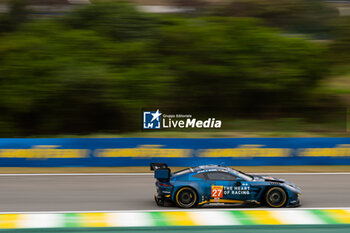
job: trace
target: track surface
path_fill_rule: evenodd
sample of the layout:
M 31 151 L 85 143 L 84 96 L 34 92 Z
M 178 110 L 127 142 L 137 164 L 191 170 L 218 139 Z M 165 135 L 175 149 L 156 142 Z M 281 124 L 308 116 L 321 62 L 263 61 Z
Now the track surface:
M 7 212 L 38 211 L 86 211 L 119 210 L 158 210 L 179 209 L 177 208 L 156 207 L 153 197 L 155 189 L 153 176 L 149 175 L 117 176 L 92 176 L 6 176 L 0 177 L 0 212 Z M 302 201 L 302 207 L 308 208 L 319 207 L 350 207 L 350 174 L 325 175 L 272 175 L 283 178 L 295 183 L 301 187 L 302 191 L 301 199 Z M 204 207 L 197 210 L 206 208 Z

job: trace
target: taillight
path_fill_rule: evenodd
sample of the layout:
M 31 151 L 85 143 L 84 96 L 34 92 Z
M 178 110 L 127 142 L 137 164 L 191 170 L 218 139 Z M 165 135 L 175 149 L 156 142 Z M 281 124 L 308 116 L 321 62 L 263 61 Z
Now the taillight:
M 170 187 L 172 186 L 170 185 L 159 182 L 157 183 L 161 186 Z

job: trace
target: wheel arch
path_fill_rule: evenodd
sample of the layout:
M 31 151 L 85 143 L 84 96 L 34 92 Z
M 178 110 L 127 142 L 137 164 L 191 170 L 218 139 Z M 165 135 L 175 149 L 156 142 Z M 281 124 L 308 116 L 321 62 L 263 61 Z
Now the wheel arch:
M 199 203 L 200 196 L 198 190 L 194 187 L 190 185 L 184 185 L 180 186 L 180 184 L 176 189 L 175 188 L 172 196 L 172 200 L 176 205 L 177 203 L 176 196 L 179 191 L 184 188 L 191 188 L 196 193 L 197 197 L 196 203 L 195 205 Z
M 276 187 L 280 188 L 285 192 L 286 196 L 286 200 L 285 202 L 281 207 L 288 205 L 289 199 L 289 194 L 288 190 L 284 187 L 280 185 L 268 185 L 270 186 L 266 186 L 262 193 L 261 197 L 260 198 L 260 202 L 264 204 L 265 205 L 267 205 L 267 202 L 266 204 L 265 198 L 267 191 L 271 189 Z
M 176 201 L 175 198 L 178 191 L 182 188 L 189 187 L 187 188 L 192 188 L 196 193 L 199 198 L 200 196 L 200 191 L 197 189 L 200 188 L 195 186 L 197 185 L 193 184 L 188 184 L 188 183 L 186 184 L 179 184 L 175 186 L 174 186 L 171 198 L 174 201 Z

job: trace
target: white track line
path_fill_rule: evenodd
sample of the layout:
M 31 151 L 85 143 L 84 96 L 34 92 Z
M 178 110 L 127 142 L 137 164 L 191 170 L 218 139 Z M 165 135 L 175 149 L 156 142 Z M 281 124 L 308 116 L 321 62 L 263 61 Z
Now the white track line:
M 46 213 L 44 214 L 49 214 L 72 213 L 132 213 L 153 212 L 200 212 L 202 211 L 207 212 L 230 211 L 235 211 L 258 210 L 280 211 L 305 210 L 323 210 L 342 209 L 350 211 L 350 207 L 324 207 L 316 208 L 318 207 L 304 208 L 285 208 L 281 209 L 265 208 L 223 208 L 217 207 L 219 208 L 205 208 L 183 209 L 180 208 L 176 209 L 162 209 L 140 210 L 102 210 L 80 211 L 37 211 L 5 212 L 0 212 L 0 214 L 39 214 Z
M 145 175 L 149 176 L 153 176 L 154 173 L 39 173 L 41 174 L 35 173 L 31 173 L 15 174 L 10 173 L 8 174 L 0 174 L 0 176 L 145 176 Z M 350 172 L 328 173 L 271 173 L 265 172 L 267 173 L 251 173 L 249 174 L 260 175 L 350 175 Z

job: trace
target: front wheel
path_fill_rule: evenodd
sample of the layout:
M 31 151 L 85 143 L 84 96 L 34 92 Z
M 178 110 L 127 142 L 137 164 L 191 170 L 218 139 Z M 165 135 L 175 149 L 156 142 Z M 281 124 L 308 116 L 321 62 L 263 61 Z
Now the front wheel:
M 278 208 L 284 206 L 287 200 L 287 195 L 283 188 L 277 187 L 271 187 L 266 193 L 265 198 L 266 204 L 270 207 L 274 208 Z
M 175 197 L 177 205 L 180 207 L 185 208 L 189 208 L 193 207 L 197 204 L 198 198 L 198 196 L 194 189 L 193 189 L 189 187 L 183 187 L 178 190 Z

